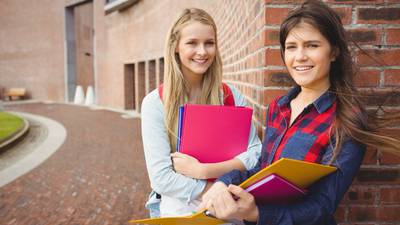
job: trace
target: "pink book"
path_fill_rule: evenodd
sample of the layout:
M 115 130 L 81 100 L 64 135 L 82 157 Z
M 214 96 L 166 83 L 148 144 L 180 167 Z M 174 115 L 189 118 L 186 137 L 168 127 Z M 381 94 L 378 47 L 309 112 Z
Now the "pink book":
M 181 114 L 180 123 L 180 141 L 178 138 L 179 147 L 179 151 L 194 157 L 203 163 L 212 163 L 224 161 L 231 159 L 243 152 L 247 150 L 252 116 L 252 109 L 247 107 L 224 106 L 210 105 L 204 105 L 186 104 Z
M 245 190 L 253 195 L 258 203 L 279 204 L 285 204 L 294 202 L 297 200 L 301 199 L 301 197 L 305 195 L 305 191 L 301 189 L 275 174 L 271 174 L 250 186 Z

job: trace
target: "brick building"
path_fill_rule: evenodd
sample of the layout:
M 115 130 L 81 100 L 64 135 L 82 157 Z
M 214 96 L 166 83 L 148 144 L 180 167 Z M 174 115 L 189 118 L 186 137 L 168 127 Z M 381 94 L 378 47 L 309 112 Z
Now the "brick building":
M 219 30 L 219 43 L 224 65 L 224 81 L 233 84 L 243 92 L 254 109 L 254 118 L 261 137 L 265 122 L 266 105 L 275 97 L 284 93 L 291 87 L 291 81 L 280 58 L 278 39 L 279 25 L 289 10 L 303 1 L 295 0 L 204 0 L 200 1 L 190 0 L 92 0 L 34 0 L 30 1 L 14 0 L 4 0 L 0 12 L 0 88 L 15 86 L 26 87 L 33 99 L 60 101 L 72 101 L 76 85 L 81 85 L 85 88 L 90 85 L 95 88 L 96 104 L 140 111 L 140 103 L 144 96 L 163 81 L 163 48 L 166 31 L 176 16 L 184 7 L 198 7 L 207 10 L 216 20 Z M 377 91 L 376 99 L 370 102 L 371 107 L 383 102 L 388 109 L 400 109 L 400 97 L 387 100 L 382 97 L 400 86 L 400 45 L 400 2 L 396 0 L 326 0 L 339 13 L 346 28 L 362 48 L 379 60 L 374 61 L 359 52 L 354 57 L 361 66 L 357 81 L 358 88 L 367 92 L 373 90 Z M 337 220 L 344 224 L 400 224 L 400 158 L 371 149 L 366 156 L 361 170 L 350 190 L 346 195 L 337 212 Z M 399 126 L 386 129 L 400 138 Z

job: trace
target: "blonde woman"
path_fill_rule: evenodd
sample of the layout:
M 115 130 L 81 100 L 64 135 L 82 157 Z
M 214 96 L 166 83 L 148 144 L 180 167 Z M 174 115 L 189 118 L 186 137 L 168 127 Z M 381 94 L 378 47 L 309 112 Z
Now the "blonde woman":
M 217 29 L 214 21 L 204 10 L 192 8 L 183 11 L 170 30 L 167 36 L 164 59 L 165 63 L 165 83 L 157 89 L 148 94 L 144 99 L 142 105 L 142 129 L 143 143 L 148 174 L 153 191 L 147 204 L 151 217 L 179 216 L 191 214 L 196 208 L 202 195 L 211 185 L 206 179 L 218 177 L 234 169 L 243 170 L 250 169 L 256 166 L 261 150 L 261 143 L 252 124 L 247 151 L 233 159 L 219 163 L 207 164 L 202 164 L 194 158 L 184 154 L 175 152 L 176 146 L 178 107 L 186 103 L 223 105 L 226 97 L 233 98 L 234 105 L 241 106 L 246 106 L 247 104 L 244 98 L 237 89 L 222 83 L 222 65 L 217 42 Z

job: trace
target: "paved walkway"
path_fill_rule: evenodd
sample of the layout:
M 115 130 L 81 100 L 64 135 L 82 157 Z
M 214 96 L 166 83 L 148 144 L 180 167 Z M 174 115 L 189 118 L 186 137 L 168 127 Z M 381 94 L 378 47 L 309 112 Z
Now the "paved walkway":
M 57 151 L 64 142 L 66 138 L 66 131 L 63 125 L 55 121 L 48 118 L 27 113 L 15 112 L 11 112 L 24 118 L 24 119 L 28 124 L 26 129 L 20 132 L 24 134 L 17 134 L 19 141 L 12 139 L 13 142 L 8 146 L 1 148 L 0 159 L 0 188 L 11 182 L 17 178 L 25 174 L 42 163 L 52 155 L 56 151 Z
M 0 224 L 32 225 L 91 224 L 128 224 L 127 221 L 133 218 L 147 218 L 147 213 L 143 206 L 149 191 L 149 186 L 141 142 L 140 125 L 140 119 L 123 116 L 119 113 L 103 110 L 90 110 L 89 108 L 71 105 L 34 103 L 19 105 L 5 106 L 5 110 L 23 112 L 40 115 L 59 122 L 65 127 L 67 134 L 65 141 L 57 151 L 48 159 L 33 170 L 10 183 L 0 188 Z

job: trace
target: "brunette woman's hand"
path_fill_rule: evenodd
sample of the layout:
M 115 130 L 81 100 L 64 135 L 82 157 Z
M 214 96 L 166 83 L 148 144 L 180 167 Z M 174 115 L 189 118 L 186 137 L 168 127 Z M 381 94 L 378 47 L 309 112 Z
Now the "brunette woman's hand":
M 206 169 L 205 165 L 201 163 L 195 158 L 189 155 L 183 153 L 177 152 L 171 154 L 171 156 L 173 164 L 174 169 L 176 172 L 189 177 L 197 179 L 205 179 L 209 178 L 207 176 Z
M 226 189 L 215 194 L 213 198 L 209 199 L 206 203 L 205 208 L 213 215 L 220 219 L 228 220 L 231 219 L 245 220 L 254 222 L 258 220 L 259 211 L 255 203 L 254 197 L 243 189 L 238 186 L 234 185 L 230 185 Z M 220 181 L 216 183 L 221 183 Z M 204 202 L 202 202 L 203 207 Z

